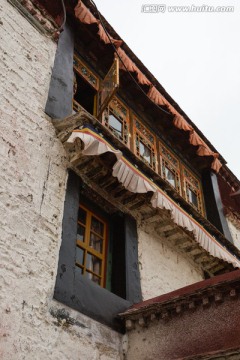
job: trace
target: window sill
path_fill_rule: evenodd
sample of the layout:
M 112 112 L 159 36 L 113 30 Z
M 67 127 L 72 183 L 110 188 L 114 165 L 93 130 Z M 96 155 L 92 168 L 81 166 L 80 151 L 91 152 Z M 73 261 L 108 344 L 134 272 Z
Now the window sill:
M 101 323 L 110 327 L 115 330 L 124 333 L 124 325 L 116 318 L 118 314 L 127 310 L 132 305 L 131 302 L 121 298 L 107 290 L 95 284 L 90 280 L 83 276 L 80 276 L 74 280 L 72 291 L 68 291 L 66 288 L 65 281 L 61 279 L 58 274 L 54 295 L 54 299 L 80 312 Z

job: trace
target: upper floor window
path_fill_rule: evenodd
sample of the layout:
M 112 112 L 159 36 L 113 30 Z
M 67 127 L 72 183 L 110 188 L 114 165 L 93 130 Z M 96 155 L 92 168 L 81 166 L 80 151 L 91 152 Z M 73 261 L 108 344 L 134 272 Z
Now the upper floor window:
M 164 146 L 160 143 L 159 149 L 160 151 L 160 173 L 163 178 L 173 187 L 180 193 L 181 193 L 180 179 L 180 164 L 178 159 L 173 155 L 171 151 L 170 151 Z
M 203 215 L 204 213 L 203 207 L 202 192 L 201 187 L 200 180 L 197 179 L 187 168 L 183 166 L 182 175 L 183 186 L 184 192 L 184 196 L 188 203 L 189 203 L 197 210 Z
M 157 164 L 156 161 L 156 140 L 153 134 L 134 116 L 133 117 L 133 124 L 134 146 L 134 150 L 135 154 L 154 170 L 156 171 Z
M 203 206 L 202 193 L 200 182 L 167 147 L 158 140 L 159 144 L 157 149 L 157 138 L 130 110 L 126 105 L 115 96 L 116 91 L 119 85 L 119 68 L 118 59 L 114 59 L 113 64 L 102 81 L 95 74 L 76 54 L 74 57 L 74 70 L 75 74 L 73 107 L 75 111 L 79 111 L 83 107 L 90 113 L 95 115 L 101 123 L 105 126 L 126 146 L 130 147 L 130 136 L 133 135 L 132 151 L 146 164 L 156 172 L 175 189 L 178 193 L 184 197 L 187 202 L 193 206 L 199 213 L 204 214 Z M 98 274 L 99 278 L 95 276 L 94 279 L 101 283 L 102 275 Z M 85 273 L 90 274 L 84 267 L 79 266 Z M 132 133 L 130 135 L 130 129 L 132 129 Z M 157 159 L 159 159 L 159 169 Z
M 129 143 L 129 112 L 127 108 L 123 104 L 120 100 L 115 97 L 111 100 L 111 101 L 108 106 L 104 111 L 103 114 L 103 124 L 120 140 L 125 144 L 128 145 Z
M 77 247 L 76 252 L 76 263 L 77 271 L 99 285 L 103 287 L 105 286 L 106 279 L 105 278 L 105 258 L 107 238 L 107 223 L 85 207 L 80 204 L 78 215 L 78 224 L 77 239 L 76 243 Z
M 88 111 L 89 113 L 94 114 L 96 113 L 96 109 L 97 93 L 99 89 L 99 80 L 97 76 L 88 68 L 80 58 L 75 55 L 74 58 L 74 83 L 73 85 L 74 91 L 73 108 L 76 112 L 80 110 L 80 105 Z

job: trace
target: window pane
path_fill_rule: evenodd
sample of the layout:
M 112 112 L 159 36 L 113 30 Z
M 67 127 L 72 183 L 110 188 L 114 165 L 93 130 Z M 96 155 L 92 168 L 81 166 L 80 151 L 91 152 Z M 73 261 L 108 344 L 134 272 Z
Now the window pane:
M 86 266 L 87 270 L 91 270 L 93 272 L 98 275 L 101 275 L 101 260 L 95 256 L 88 253 L 87 256 L 86 262 Z
M 81 265 L 83 265 L 84 259 L 84 250 L 77 246 L 76 249 L 76 262 L 80 264 Z
M 141 156 L 150 164 L 151 162 L 151 152 L 149 148 L 144 144 L 140 141 L 139 146 L 139 151 Z
M 103 239 L 99 237 L 93 233 L 91 231 L 90 238 L 90 247 L 91 247 L 97 251 L 97 252 L 102 253 L 103 249 Z
M 76 265 L 75 270 L 75 274 L 76 278 L 78 275 L 82 275 L 83 273 L 82 267 L 81 269 L 80 267 Z
M 86 224 L 86 211 L 81 208 L 79 208 L 78 216 L 78 220 L 83 224 Z
M 198 200 L 197 196 L 192 190 L 188 188 L 188 196 L 189 202 L 191 202 L 194 206 L 198 207 Z
M 85 229 L 82 225 L 78 224 L 77 235 L 77 240 L 79 240 L 83 242 L 85 241 Z
M 118 119 L 112 114 L 110 112 L 109 116 L 108 121 L 109 126 L 119 135 L 122 136 L 122 122 Z
M 94 217 L 92 215 L 91 226 L 91 230 L 92 230 L 102 236 L 103 236 L 104 226 L 104 224 L 100 221 Z
M 97 276 L 88 272 L 87 273 L 86 271 L 85 276 L 87 276 L 87 278 L 91 280 L 97 284 L 100 285 L 101 280 L 100 277 Z
M 165 168 L 165 176 L 167 181 L 174 187 L 176 187 L 175 178 L 175 174 L 170 170 L 166 167 Z

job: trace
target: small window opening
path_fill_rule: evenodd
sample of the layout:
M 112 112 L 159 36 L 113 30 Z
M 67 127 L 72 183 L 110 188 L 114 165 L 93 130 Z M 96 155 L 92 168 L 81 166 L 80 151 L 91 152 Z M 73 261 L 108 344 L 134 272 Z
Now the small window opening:
M 74 94 L 74 110 L 78 111 L 77 105 L 79 104 L 91 114 L 94 114 L 95 100 L 95 96 L 97 92 L 88 84 L 88 82 L 83 79 L 78 73 L 75 73 Z
M 174 172 L 172 171 L 167 167 L 165 167 L 165 177 L 168 182 L 175 188 L 176 186 L 176 181 Z
M 189 202 L 197 208 L 198 208 L 198 199 L 196 194 L 189 188 L 187 189 L 188 193 L 188 198 Z
M 142 142 L 140 140 L 139 147 L 139 152 L 141 157 L 150 164 L 151 164 L 151 152 L 149 148 Z
M 121 138 L 122 140 L 123 136 L 123 126 L 122 121 L 115 117 L 111 111 L 109 114 L 108 121 L 108 123 L 109 127 L 116 136 Z

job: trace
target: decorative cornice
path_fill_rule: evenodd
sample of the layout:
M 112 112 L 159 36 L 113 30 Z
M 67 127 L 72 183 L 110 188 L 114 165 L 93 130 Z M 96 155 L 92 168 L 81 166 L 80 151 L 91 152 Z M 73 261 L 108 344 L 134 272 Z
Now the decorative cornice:
M 229 208 L 225 208 L 225 213 L 227 220 L 233 224 L 239 231 L 240 229 L 240 215 L 238 213 L 232 212 Z
M 105 126 L 98 121 L 95 117 L 88 113 L 85 109 L 81 108 L 78 113 L 61 120 L 58 119 L 53 121 L 59 139 L 64 143 L 69 137 L 73 130 L 78 128 L 85 124 L 92 124 L 97 129 L 99 133 L 104 135 L 111 142 L 114 147 L 123 151 L 133 164 L 137 165 L 145 175 L 164 190 L 172 199 L 200 224 L 205 228 L 207 232 L 217 239 L 217 241 L 233 254 L 239 256 L 240 254 L 239 250 L 225 238 L 223 234 L 217 229 L 205 218 L 200 214 L 179 195 L 170 185 L 150 168 L 146 165 L 111 133 Z
M 181 358 L 175 359 L 178 360 L 228 360 L 235 360 L 240 359 L 240 350 L 239 348 L 235 348 L 233 349 L 228 349 L 224 351 L 220 351 L 207 353 L 199 355 L 196 356 L 196 355 L 188 357 Z
M 38 31 L 50 37 L 57 41 L 59 34 L 59 29 L 53 18 L 42 8 L 39 7 L 36 1 L 32 0 L 8 0 L 8 2 L 16 8 Z
M 129 310 L 119 315 L 119 317 L 125 320 L 126 329 L 130 330 L 134 329 L 136 325 L 143 327 L 147 326 L 154 321 L 169 321 L 175 317 L 180 315 L 185 312 L 194 311 L 200 308 L 204 309 L 214 305 L 222 303 L 227 300 L 232 299 L 238 299 L 240 294 L 240 270 L 237 270 L 230 273 L 218 276 L 177 290 L 132 306 Z

